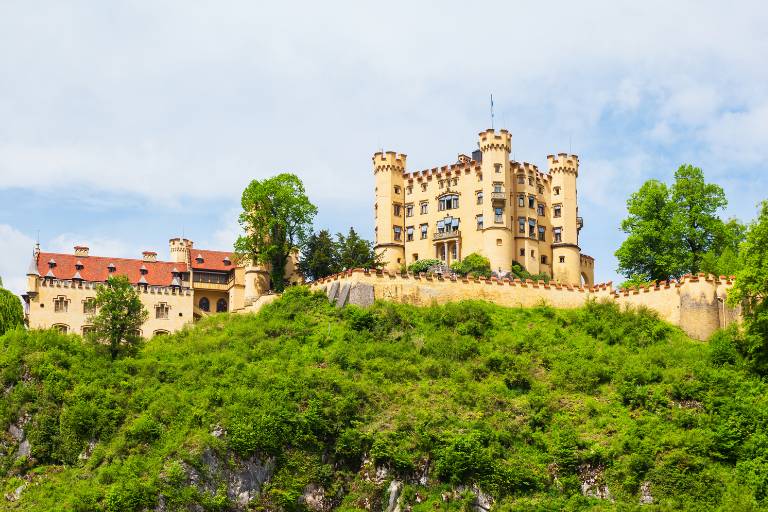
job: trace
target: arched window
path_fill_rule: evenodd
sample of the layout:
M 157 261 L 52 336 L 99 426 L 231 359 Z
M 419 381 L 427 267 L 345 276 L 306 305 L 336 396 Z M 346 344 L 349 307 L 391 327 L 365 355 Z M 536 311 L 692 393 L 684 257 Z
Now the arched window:
M 69 331 L 69 326 L 64 324 L 53 324 L 52 328 L 57 330 L 61 333 L 66 335 Z
M 205 297 L 202 297 L 199 301 L 199 307 L 201 310 L 206 312 L 210 311 L 210 306 L 209 299 Z
M 216 311 L 219 312 L 227 312 L 228 308 L 227 307 L 227 301 L 222 298 L 217 301 L 216 307 Z
M 167 335 L 169 334 L 169 332 L 165 330 L 155 330 L 153 334 L 154 336 Z

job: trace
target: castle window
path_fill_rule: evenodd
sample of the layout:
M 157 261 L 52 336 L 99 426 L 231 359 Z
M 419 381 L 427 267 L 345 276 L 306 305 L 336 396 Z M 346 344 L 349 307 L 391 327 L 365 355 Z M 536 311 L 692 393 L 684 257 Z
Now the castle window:
M 543 264 L 547 264 L 547 257 L 546 255 L 542 255 L 540 259 L 542 265 Z
M 375 214 L 375 218 L 378 218 L 378 204 L 375 204 L 374 207 Z
M 457 186 L 458 184 L 458 178 L 453 178 L 452 181 L 452 185 Z
M 109 273 L 113 273 L 116 271 L 116 267 L 113 263 L 109 263 L 107 267 Z
M 528 207 L 531 209 L 535 208 L 535 196 L 531 195 L 528 198 Z
M 438 210 L 441 211 L 453 209 L 457 209 L 459 206 L 459 199 L 458 195 L 452 195 L 447 195 L 440 198 L 438 205 Z
M 493 186 L 494 188 L 493 192 L 495 193 L 499 193 L 503 192 L 502 187 L 502 183 L 500 182 L 494 182 Z
M 81 331 L 83 336 L 86 336 L 92 332 L 93 332 L 93 326 L 89 325 L 85 325 L 81 327 Z
M 522 208 L 525 206 L 525 196 L 522 194 L 521 193 L 518 197 L 518 205 L 521 209 Z
M 540 241 L 544 241 L 545 239 L 545 232 L 546 230 L 544 226 L 539 226 L 538 229 L 538 240 Z
M 199 301 L 199 309 L 205 312 L 211 311 L 210 310 L 210 303 L 208 298 L 206 297 L 202 297 Z
M 444 188 L 445 182 L 444 180 L 440 180 L 438 181 L 439 187 L 440 189 Z
M 478 215 L 476 216 L 477 228 L 478 230 L 482 230 L 483 228 L 483 215 Z
M 451 255 L 453 259 L 457 259 L 458 257 L 458 247 L 456 243 L 455 243 L 451 245 Z
M 156 319 L 168 319 L 169 313 L 169 306 L 165 303 L 160 303 L 155 306 Z
M 519 228 L 519 233 L 525 233 L 525 229 L 526 219 L 525 217 L 520 217 L 518 218 Z
M 554 242 L 559 244 L 562 240 L 562 228 L 560 227 L 555 227 L 553 231 L 554 235 Z
M 539 194 L 543 194 L 544 192 L 544 187 L 541 185 L 539 185 L 538 188 L 538 192 Z
M 530 253 L 531 258 L 535 258 L 535 251 L 533 250 L 531 250 Z
M 67 313 L 68 309 L 69 300 L 64 296 L 59 296 L 54 299 L 54 311 L 57 313 Z
M 397 195 L 399 195 L 401 190 L 399 186 L 394 186 L 394 193 Z
M 476 199 L 477 197 L 476 204 L 478 205 L 482 205 L 483 203 L 483 193 L 482 191 L 478 191 L 477 193 L 476 191 Z
M 228 310 L 228 305 L 226 300 L 222 298 L 220 298 L 217 302 L 216 307 L 216 311 L 220 313 L 229 311 Z
M 405 206 L 406 217 L 412 217 L 413 215 L 413 204 L 409 204 Z
M 423 215 L 428 213 L 428 202 L 421 202 L 420 205 L 420 213 Z
M 399 204 L 394 204 L 393 206 L 393 210 L 394 216 L 400 217 L 401 216 L 401 212 L 402 206 Z
M 545 214 L 545 207 L 543 203 L 539 203 L 537 209 L 537 214 L 540 216 L 544 216 Z
M 554 195 L 559 195 L 560 193 L 560 187 L 554 187 L 554 190 L 553 188 Z
M 91 314 L 95 312 L 96 311 L 96 307 L 95 300 L 93 297 L 89 297 L 84 300 L 83 301 L 83 313 L 86 314 Z
M 503 217 L 504 213 L 503 208 L 499 207 L 495 207 L 494 210 L 494 222 L 497 223 L 503 223 Z
M 559 204 L 553 206 L 554 214 L 552 215 L 556 218 L 562 217 L 561 216 L 561 210 L 562 206 Z
M 406 229 L 406 241 L 413 241 L 414 239 L 414 227 L 409 225 Z
M 169 333 L 168 331 L 160 329 L 161 330 L 155 330 L 153 333 L 154 336 L 159 336 L 168 335 Z
M 525 250 L 526 249 L 522 248 L 520 250 L 520 256 L 523 257 L 525 256 Z
M 55 329 L 62 334 L 67 334 L 69 330 L 69 326 L 64 324 L 54 324 L 51 328 Z
M 496 163 L 495 165 L 494 163 L 495 172 L 497 173 L 501 173 L 502 164 L 498 163 Z
M 565 256 L 559 256 L 559 262 L 561 263 L 565 263 Z
M 529 227 L 528 234 L 530 238 L 535 239 L 536 237 L 536 223 L 535 219 L 528 219 L 528 220 Z
M 399 241 L 401 240 L 402 229 L 400 226 L 396 226 L 393 228 L 394 232 L 394 240 Z
M 423 191 L 427 191 L 427 183 L 425 182 L 426 183 L 421 183 L 421 190 Z
M 421 235 L 421 239 L 426 239 L 428 235 L 428 224 L 421 224 L 420 227 Z
M 413 253 L 412 256 L 412 261 L 418 261 L 419 259 L 418 253 Z
M 528 183 L 531 187 L 532 186 L 534 185 L 534 181 L 532 177 L 529 177 L 528 179 Z
M 413 190 L 413 186 L 411 185 L 410 185 L 406 187 L 406 192 L 408 195 L 412 194 Z
M 517 178 L 517 183 L 520 184 L 524 184 L 525 182 L 525 176 L 523 175 L 518 175 Z
M 478 179 L 478 182 L 482 182 L 483 178 L 482 173 L 478 173 L 477 175 Z

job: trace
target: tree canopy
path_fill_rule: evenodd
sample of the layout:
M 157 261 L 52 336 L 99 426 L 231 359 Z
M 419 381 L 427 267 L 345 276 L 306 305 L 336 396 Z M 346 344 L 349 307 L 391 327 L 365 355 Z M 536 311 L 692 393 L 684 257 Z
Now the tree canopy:
M 283 173 L 268 179 L 251 181 L 242 194 L 241 206 L 243 210 L 239 217 L 239 223 L 246 233 L 237 239 L 234 249 L 241 259 L 247 259 L 259 264 L 269 265 L 272 288 L 281 292 L 285 286 L 285 269 L 290 255 L 297 252 L 309 235 L 312 221 L 318 210 L 308 199 L 303 183 L 295 174 Z
M 8 290 L 2 288 L 0 280 L 0 335 L 10 330 L 24 325 L 24 312 L 21 302 L 17 296 Z
M 97 311 L 90 316 L 93 329 L 90 335 L 94 340 L 108 344 L 111 357 L 113 361 L 118 355 L 122 347 L 136 346 L 141 340 L 140 330 L 149 315 L 141 301 L 137 291 L 125 276 L 110 276 L 106 284 L 98 287 L 94 304 Z
M 738 222 L 723 223 L 716 213 L 727 205 L 724 191 L 718 185 L 706 183 L 701 169 L 688 165 L 683 165 L 675 172 L 673 185 L 669 187 L 665 184 L 656 180 L 648 180 L 627 201 L 628 217 L 622 221 L 621 228 L 628 236 L 615 253 L 619 261 L 619 272 L 634 281 L 656 281 L 679 277 L 687 273 L 698 273 L 706 268 L 716 273 L 720 271 L 722 253 L 734 244 L 738 245 Z
M 304 245 L 301 258 L 298 265 L 299 269 L 308 280 L 315 280 L 346 270 L 354 268 L 375 268 L 381 265 L 381 256 L 376 253 L 372 242 L 361 238 L 351 226 L 347 235 L 337 233 L 335 241 L 328 230 L 322 230 L 309 236 Z

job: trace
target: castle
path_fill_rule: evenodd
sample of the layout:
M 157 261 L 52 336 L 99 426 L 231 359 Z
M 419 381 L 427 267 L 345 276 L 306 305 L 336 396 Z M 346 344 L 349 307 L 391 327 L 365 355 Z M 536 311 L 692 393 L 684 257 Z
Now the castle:
M 94 311 L 93 301 L 98 286 L 106 282 L 110 275 L 123 275 L 137 288 L 141 300 L 149 315 L 140 332 L 145 337 L 174 332 L 189 323 L 215 312 L 239 312 L 253 310 L 277 296 L 269 294 L 269 268 L 263 265 L 237 264 L 233 253 L 195 248 L 193 242 L 185 238 L 172 238 L 169 242 L 170 261 L 159 261 L 155 251 L 144 251 L 141 260 L 90 255 L 88 246 L 76 246 L 71 254 L 43 252 L 36 246 L 27 273 L 27 293 L 22 296 L 29 328 L 55 328 L 66 333 L 86 334 L 90 328 L 89 317 Z M 302 281 L 295 269 L 296 258 L 290 258 L 286 273 L 286 279 L 294 284 Z
M 506 130 L 489 129 L 479 134 L 478 149 L 469 156 L 460 153 L 457 164 L 408 173 L 406 166 L 406 155 L 390 151 L 374 153 L 375 199 L 374 209 L 376 249 L 384 254 L 385 269 L 396 271 L 420 259 L 438 259 L 448 264 L 476 251 L 490 260 L 492 270 L 503 276 L 510 270 L 514 261 L 533 274 L 547 273 L 558 283 L 590 286 L 594 284 L 594 258 L 581 253 L 578 236 L 584 222 L 578 213 L 577 194 L 578 156 L 561 153 L 547 156 L 548 172 L 541 172 L 535 165 L 510 160 L 511 134 Z

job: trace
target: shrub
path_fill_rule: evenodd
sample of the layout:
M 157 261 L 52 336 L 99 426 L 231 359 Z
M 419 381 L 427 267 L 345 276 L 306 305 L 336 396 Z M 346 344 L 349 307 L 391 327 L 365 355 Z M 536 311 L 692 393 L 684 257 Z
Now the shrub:
M 442 261 L 437 259 L 425 259 L 421 260 L 418 260 L 407 266 L 407 270 L 415 274 L 422 273 L 426 273 L 433 266 L 442 264 Z
M 456 273 L 462 276 L 477 277 L 482 277 L 487 278 L 491 276 L 492 272 L 489 260 L 483 256 L 476 253 L 471 253 L 462 260 L 453 262 L 451 265 L 451 270 Z

